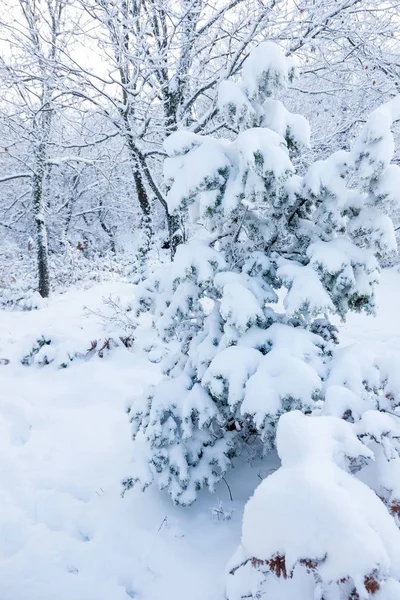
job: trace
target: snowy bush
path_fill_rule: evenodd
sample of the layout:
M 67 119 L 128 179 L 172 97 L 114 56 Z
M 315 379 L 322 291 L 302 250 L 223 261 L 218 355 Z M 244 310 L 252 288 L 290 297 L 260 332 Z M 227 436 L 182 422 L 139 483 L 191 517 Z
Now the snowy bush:
M 109 352 L 116 348 L 124 347 L 128 349 L 132 348 L 134 341 L 134 336 L 129 336 L 109 337 L 102 339 L 94 339 L 87 343 L 74 344 L 70 342 L 61 342 L 57 339 L 53 340 L 48 336 L 42 336 L 35 341 L 27 353 L 22 357 L 21 362 L 25 366 L 39 366 L 41 367 L 53 364 L 62 369 L 67 368 L 73 361 L 80 360 L 88 360 L 95 356 L 102 358 Z
M 398 524 L 400 526 L 400 440 L 400 384 L 397 361 L 370 348 L 358 344 L 342 349 L 335 353 L 326 382 L 325 402 L 320 414 L 339 417 L 354 424 L 354 429 L 360 440 L 373 452 L 374 461 L 367 464 L 361 464 L 357 474 L 360 479 L 370 486 L 386 505 Z
M 219 110 L 229 124 L 240 131 L 233 141 L 178 130 L 166 140 L 165 180 L 169 189 L 167 200 L 171 214 L 187 209 L 193 223 L 198 225 L 196 236 L 189 243 L 179 246 L 173 264 L 139 286 L 137 311 L 151 311 L 163 350 L 166 379 L 133 403 L 130 412 L 135 449 L 133 473 L 125 482 L 127 489 L 138 482 L 144 489 L 153 482 L 167 490 L 176 504 L 192 504 L 200 487 L 213 490 L 245 443 L 255 443 L 263 453 L 274 447 L 277 422 L 282 414 L 297 409 L 308 414 L 321 405 L 337 335 L 329 319 L 332 314 L 344 318 L 349 310 L 374 313 L 374 291 L 379 278 L 378 261 L 392 255 L 397 248 L 389 210 L 397 203 L 400 168 L 390 164 L 394 148 L 391 125 L 400 115 L 399 98 L 373 112 L 350 152 L 341 151 L 311 165 L 304 173 L 296 171 L 297 158 L 309 143 L 309 126 L 302 116 L 289 113 L 275 97 L 293 78 L 293 66 L 276 45 L 263 42 L 244 63 L 241 85 L 229 80 L 220 85 Z
M 67 244 L 62 253 L 49 255 L 50 270 L 52 275 L 53 291 L 62 292 L 77 283 L 101 282 L 111 280 L 120 280 L 128 277 L 131 279 L 136 277 L 136 266 L 135 257 L 129 256 L 99 255 L 95 253 L 87 254 L 83 251 Z M 15 246 L 6 246 L 1 255 L 0 266 L 0 307 L 28 310 L 40 308 L 47 303 L 35 290 L 37 286 L 37 271 L 35 255 L 31 252 L 25 252 Z
M 351 425 L 335 417 L 310 417 L 295 411 L 281 417 L 277 433 L 277 449 L 282 462 L 281 468 L 261 483 L 245 507 L 241 543 L 228 567 L 227 600 L 257 599 L 290 600 L 366 600 L 373 597 L 382 600 L 395 600 L 400 594 L 400 533 L 384 505 L 371 489 L 348 472 L 345 461 L 356 458 L 371 459 L 374 454 L 358 440 Z

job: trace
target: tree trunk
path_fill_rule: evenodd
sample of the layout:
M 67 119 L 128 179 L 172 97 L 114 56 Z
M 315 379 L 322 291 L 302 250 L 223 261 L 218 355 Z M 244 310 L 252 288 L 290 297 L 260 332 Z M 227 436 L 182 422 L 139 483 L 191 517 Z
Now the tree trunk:
M 141 173 L 138 167 L 136 157 L 134 159 L 134 169 L 133 174 L 138 200 L 142 213 L 146 217 L 150 217 L 151 213 L 151 205 L 143 181 Z
M 48 251 L 47 230 L 45 221 L 46 201 L 44 191 L 44 183 L 46 175 L 46 161 L 47 145 L 50 135 L 52 120 L 52 111 L 50 107 L 48 90 L 45 88 L 43 95 L 42 107 L 38 114 L 34 124 L 33 132 L 37 140 L 34 146 L 34 163 L 33 168 L 34 174 L 32 178 L 32 205 L 36 234 L 36 238 L 38 269 L 38 291 L 43 298 L 47 298 L 50 294 L 50 279 L 48 255 Z
M 180 221 L 178 215 L 170 215 L 167 209 L 166 215 L 168 228 L 168 232 L 170 245 L 170 254 L 171 262 L 173 261 L 176 251 L 177 247 L 182 241 L 182 237 L 179 232 L 180 226 Z
M 138 199 L 142 212 L 139 228 L 140 232 L 140 236 L 137 251 L 137 255 L 139 266 L 139 271 L 142 278 L 147 277 L 147 256 L 151 246 L 153 234 L 151 218 L 151 204 L 143 180 L 141 170 L 137 164 L 134 168 L 133 175 L 137 193 Z
M 143 179 L 141 164 L 141 157 L 140 152 L 136 146 L 135 141 L 130 130 L 129 120 L 126 113 L 122 113 L 125 125 L 125 134 L 129 150 L 134 182 L 136 189 L 138 201 L 142 214 L 139 227 L 141 236 L 137 253 L 139 265 L 139 271 L 143 279 L 146 275 L 147 269 L 147 255 L 151 247 L 153 234 L 151 218 L 151 204 Z
M 141 155 L 141 160 L 142 170 L 146 178 L 150 188 L 154 194 L 156 199 L 159 201 L 165 211 L 166 220 L 167 222 L 171 261 L 173 260 L 177 247 L 182 240 L 182 236 L 178 233 L 180 228 L 180 220 L 178 215 L 170 215 L 165 198 L 157 186 L 153 178 L 145 159 Z M 143 182 L 140 183 L 143 187 Z
M 32 193 L 33 209 L 36 238 L 38 278 L 38 291 L 43 298 L 49 297 L 50 293 L 50 280 L 48 254 L 47 233 L 45 222 L 45 212 L 43 189 L 45 154 L 45 147 L 43 143 L 40 143 L 37 149 L 35 169 L 32 181 Z
M 107 235 L 109 239 L 111 253 L 112 252 L 115 256 L 116 252 L 116 243 L 115 241 L 113 228 L 108 227 L 105 223 L 101 217 L 100 218 L 100 225 L 103 230 Z

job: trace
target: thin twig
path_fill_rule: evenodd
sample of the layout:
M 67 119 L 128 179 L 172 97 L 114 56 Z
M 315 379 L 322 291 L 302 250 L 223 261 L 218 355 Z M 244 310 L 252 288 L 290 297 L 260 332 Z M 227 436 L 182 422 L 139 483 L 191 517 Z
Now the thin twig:
M 230 501 L 233 501 L 233 497 L 231 491 L 231 489 L 228 483 L 224 477 L 222 477 L 222 479 L 226 485 L 229 493 L 230 499 Z

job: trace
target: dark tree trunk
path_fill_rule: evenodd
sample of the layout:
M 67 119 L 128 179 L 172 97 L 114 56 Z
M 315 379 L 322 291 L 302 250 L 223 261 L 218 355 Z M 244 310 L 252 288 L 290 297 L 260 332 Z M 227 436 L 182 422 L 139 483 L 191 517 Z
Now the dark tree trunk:
M 113 229 L 107 226 L 101 217 L 100 221 L 100 225 L 103 230 L 107 235 L 109 239 L 110 247 L 112 253 L 116 255 L 116 246 Z
M 150 218 L 151 212 L 151 206 L 146 189 L 145 188 L 140 170 L 139 168 L 135 168 L 133 174 L 137 195 L 140 207 L 143 215 Z
M 50 280 L 48 254 L 47 231 L 45 223 L 45 213 L 43 189 L 43 184 L 45 173 L 45 145 L 41 142 L 36 149 L 36 159 L 35 172 L 32 179 L 32 193 L 33 209 L 36 239 L 38 276 L 38 291 L 43 298 L 49 297 L 50 293 Z
M 151 205 L 148 194 L 143 181 L 142 172 L 137 164 L 137 168 L 134 169 L 133 175 L 140 207 L 141 207 L 142 215 L 139 226 L 139 244 L 137 250 L 137 255 L 139 266 L 139 271 L 142 278 L 147 277 L 147 256 L 151 246 L 153 234 L 151 216 Z
M 173 261 L 176 251 L 177 247 L 182 241 L 182 237 L 179 231 L 180 227 L 180 221 L 178 215 L 170 215 L 167 210 L 166 216 L 167 218 L 168 231 L 170 246 L 170 253 L 171 261 Z
M 50 278 L 48 257 L 47 236 L 46 227 L 44 221 L 38 218 L 35 218 L 36 228 L 37 251 L 38 271 L 38 290 L 40 295 L 44 298 L 50 297 Z

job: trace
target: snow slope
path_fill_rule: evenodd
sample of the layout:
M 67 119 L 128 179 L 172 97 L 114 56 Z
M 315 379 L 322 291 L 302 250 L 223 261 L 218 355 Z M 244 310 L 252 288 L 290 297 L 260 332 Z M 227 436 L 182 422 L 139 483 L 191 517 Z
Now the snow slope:
M 127 300 L 134 294 L 134 286 L 124 283 L 105 283 L 86 290 L 76 289 L 51 299 L 46 307 L 30 312 L 0 312 L 0 357 L 9 359 L 10 363 L 0 367 L 0 600 L 127 600 L 134 597 L 148 600 L 219 600 L 223 598 L 224 567 L 239 541 L 243 505 L 259 481 L 268 474 L 269 466 L 254 462 L 252 471 L 228 473 L 227 480 L 234 501 L 223 481 L 214 497 L 204 492 L 194 505 L 186 509 L 174 507 L 168 497 L 152 489 L 145 494 L 135 489 L 121 499 L 121 479 L 129 474 L 131 450 L 129 423 L 124 410 L 125 403 L 159 376 L 157 365 L 149 364 L 138 340 L 131 350 L 116 348 L 102 359 L 94 355 L 90 360 L 73 362 L 67 369 L 58 369 L 56 365 L 24 367 L 19 361 L 41 334 L 52 336 L 56 347 L 89 348 L 91 340 L 105 338 L 104 325 L 95 313 L 85 313 L 84 306 L 101 311 L 103 298 L 113 293 Z M 343 343 L 381 344 L 382 349 L 400 357 L 400 320 L 396 314 L 400 287 L 400 274 L 392 269 L 383 274 L 378 300 L 380 310 L 376 319 L 355 315 L 341 329 Z M 218 506 L 220 499 L 227 514 L 233 511 L 231 520 L 220 519 L 211 509 Z M 252 457 L 243 457 L 244 464 Z

